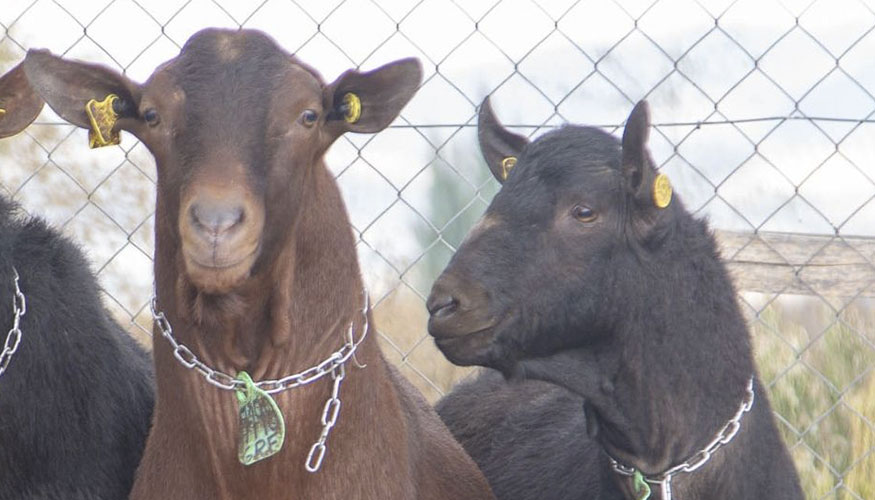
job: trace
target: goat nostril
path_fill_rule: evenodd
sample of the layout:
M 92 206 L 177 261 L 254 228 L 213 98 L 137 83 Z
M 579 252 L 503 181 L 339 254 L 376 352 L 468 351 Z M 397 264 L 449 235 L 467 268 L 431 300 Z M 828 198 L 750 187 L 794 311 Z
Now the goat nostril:
M 430 315 L 435 316 L 448 316 L 453 314 L 456 310 L 459 303 L 456 298 L 449 294 L 436 294 L 432 293 L 429 297 L 426 304 L 427 309 Z
M 221 206 L 205 204 L 193 204 L 190 209 L 190 216 L 193 223 L 197 229 L 211 233 L 214 235 L 219 235 L 228 231 L 244 221 L 245 215 L 243 207 L 239 206 Z

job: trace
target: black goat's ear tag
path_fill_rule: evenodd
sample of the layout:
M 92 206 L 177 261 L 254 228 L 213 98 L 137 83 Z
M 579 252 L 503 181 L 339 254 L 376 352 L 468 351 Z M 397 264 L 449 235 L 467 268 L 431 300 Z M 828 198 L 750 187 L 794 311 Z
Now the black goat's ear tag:
M 653 201 L 655 206 L 661 209 L 666 208 L 671 203 L 673 191 L 668 176 L 665 174 L 661 173 L 656 176 L 653 185 Z
M 517 162 L 517 158 L 514 156 L 508 156 L 503 159 L 501 163 L 501 171 L 502 181 L 508 180 L 507 179 L 511 169 L 515 166 Z
M 238 403 L 239 426 L 238 459 L 240 463 L 247 466 L 274 455 L 282 449 L 285 435 L 285 426 L 283 414 L 271 396 L 263 390 L 258 388 L 246 372 L 239 372 L 236 379 L 244 383 L 244 387 L 236 391 Z
M 104 100 L 99 102 L 92 98 L 86 105 L 86 112 L 91 126 L 89 130 L 89 147 L 93 149 L 95 148 L 119 144 L 120 142 L 120 133 L 113 130 L 119 116 L 113 108 L 113 103 L 118 100 L 118 96 L 114 94 L 109 94 Z

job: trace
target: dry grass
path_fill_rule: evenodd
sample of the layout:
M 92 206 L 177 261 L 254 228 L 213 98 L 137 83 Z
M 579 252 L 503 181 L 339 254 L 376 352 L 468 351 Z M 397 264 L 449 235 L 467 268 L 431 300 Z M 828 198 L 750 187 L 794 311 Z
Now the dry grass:
M 800 314 L 789 311 L 779 303 L 767 306 L 751 324 L 760 372 L 769 389 L 771 403 L 779 418 L 779 426 L 794 459 L 808 498 L 817 499 L 827 498 L 834 499 L 875 498 L 875 348 L 875 317 L 871 308 L 866 305 L 849 307 L 837 314 L 816 300 L 809 300 L 805 312 Z
M 400 285 L 375 307 L 374 314 L 383 350 L 389 360 L 397 365 L 412 383 L 433 403 L 452 388 L 460 379 L 472 372 L 473 368 L 465 368 L 456 366 L 447 361 L 435 346 L 426 329 L 427 313 L 421 298 L 404 285 Z

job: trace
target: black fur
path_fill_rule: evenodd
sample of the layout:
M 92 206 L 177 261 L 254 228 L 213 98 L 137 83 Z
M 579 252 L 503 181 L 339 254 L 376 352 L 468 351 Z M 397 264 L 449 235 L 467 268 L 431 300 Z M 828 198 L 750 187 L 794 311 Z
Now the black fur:
M 455 437 L 461 442 L 489 480 L 497 499 L 556 500 L 623 500 L 623 496 L 613 483 L 614 479 L 600 447 L 587 436 L 582 398 L 556 385 L 536 380 L 526 380 L 508 384 L 497 371 L 485 370 L 477 379 L 461 383 L 437 405 L 436 409 Z
M 639 105 L 630 117 L 622 144 L 609 134 L 587 127 L 568 126 L 547 134 L 515 153 L 519 160 L 486 212 L 487 223 L 464 242 L 432 290 L 430 330 L 442 352 L 458 364 L 478 364 L 498 369 L 512 381 L 505 388 L 488 375 L 460 388 L 439 405 L 441 416 L 486 473 L 500 499 L 572 499 L 605 485 L 605 452 L 648 475 L 656 475 L 689 458 L 706 445 L 738 409 L 751 375 L 755 377 L 756 402 L 744 419 L 738 436 L 697 473 L 677 475 L 673 483 L 676 498 L 741 499 L 794 499 L 803 497 L 794 467 L 778 433 L 766 395 L 756 376 L 749 334 L 737 304 L 735 291 L 706 223 L 691 216 L 677 197 L 663 210 L 653 203 L 652 184 L 656 173 L 645 147 L 650 120 L 645 105 Z M 601 465 L 575 475 L 575 493 L 543 483 L 543 494 L 524 495 L 515 485 L 528 481 L 540 484 L 548 467 L 567 468 L 566 459 Z M 584 403 L 566 395 L 549 401 L 532 397 L 527 379 L 550 381 L 583 398 Z M 541 425 L 555 426 L 554 417 L 577 413 L 571 430 L 552 433 Z M 521 447 L 511 455 L 515 464 L 483 447 L 501 442 L 504 448 Z M 582 205 L 597 214 L 593 220 L 573 216 Z M 474 423 L 500 417 L 502 425 Z M 575 447 L 552 457 L 547 451 Z M 472 425 L 485 434 L 473 438 Z M 629 481 L 616 482 L 628 493 Z M 543 421 L 525 415 L 541 413 Z
M 5 373 L 0 378 L 0 500 L 124 499 L 128 496 L 150 424 L 154 397 L 152 370 L 148 355 L 111 317 L 100 301 L 96 280 L 79 248 L 38 219 L 19 217 L 15 205 L 0 196 L 0 338 L 4 340 L 13 320 L 13 265 L 20 275 L 20 287 L 27 300 L 27 310 L 21 321 L 22 340 Z

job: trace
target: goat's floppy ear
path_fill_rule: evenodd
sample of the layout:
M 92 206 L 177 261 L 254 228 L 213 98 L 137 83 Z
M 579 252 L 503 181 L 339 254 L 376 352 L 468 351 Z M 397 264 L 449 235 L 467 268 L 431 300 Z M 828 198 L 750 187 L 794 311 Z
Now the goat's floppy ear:
M 45 103 L 29 84 L 22 62 L 0 78 L 0 139 L 16 134 L 25 128 L 36 119 Z
M 478 138 L 481 151 L 490 170 L 499 183 L 503 183 L 516 162 L 522 151 L 529 142 L 526 137 L 510 132 L 502 126 L 495 116 L 488 95 L 481 104 L 478 116 Z
M 371 133 L 381 131 L 390 124 L 414 95 L 422 80 L 422 67 L 417 58 L 406 58 L 388 64 L 368 72 L 348 70 L 325 89 L 325 101 L 328 114 L 326 126 L 336 136 L 347 131 L 363 133 Z
M 661 209 L 669 205 L 672 195 L 671 186 L 666 175 L 657 173 L 653 166 L 647 149 L 650 127 L 650 116 L 648 103 L 642 100 L 637 103 L 628 117 L 624 130 L 622 140 L 622 169 L 628 190 L 641 206 L 654 206 Z
M 114 120 L 134 116 L 140 96 L 139 86 L 121 74 L 104 66 L 67 60 L 53 55 L 45 50 L 32 50 L 28 51 L 23 66 L 30 85 L 53 110 L 64 119 L 77 126 L 96 130 L 95 119 L 102 128 L 104 135 L 117 134 L 118 128 Z M 105 103 L 105 107 L 91 110 L 91 117 L 86 109 L 92 101 L 96 103 Z M 111 118 L 100 116 L 94 117 L 95 112 L 109 114 Z M 109 113 L 110 107 L 113 113 Z

